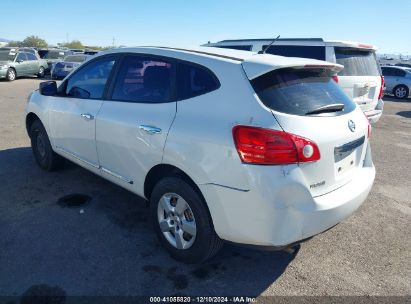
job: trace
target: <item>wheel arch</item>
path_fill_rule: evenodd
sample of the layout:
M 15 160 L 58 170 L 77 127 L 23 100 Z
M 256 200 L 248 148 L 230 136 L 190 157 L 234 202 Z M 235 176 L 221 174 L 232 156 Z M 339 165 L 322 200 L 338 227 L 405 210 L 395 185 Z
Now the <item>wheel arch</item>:
M 191 177 L 186 173 L 182 170 L 175 166 L 168 164 L 158 164 L 150 169 L 146 176 L 144 184 L 144 196 L 149 200 L 155 185 L 159 180 L 165 177 L 179 177 L 183 179 L 191 185 L 199 194 L 204 201 L 205 201 L 204 197 L 200 189 Z
M 28 135 L 29 134 L 30 128 L 34 121 L 38 120 L 42 123 L 40 118 L 34 113 L 33 112 L 29 112 L 26 116 L 26 130 Z

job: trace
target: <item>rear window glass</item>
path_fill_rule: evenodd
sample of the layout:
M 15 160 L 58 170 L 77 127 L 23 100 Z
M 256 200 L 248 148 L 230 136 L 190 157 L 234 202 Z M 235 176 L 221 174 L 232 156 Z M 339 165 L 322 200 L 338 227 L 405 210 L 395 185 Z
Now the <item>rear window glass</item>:
M 177 69 L 177 81 L 176 79 L 178 94 L 178 99 L 186 99 L 190 98 L 210 92 L 217 89 L 220 85 L 216 77 L 206 68 L 195 65 L 186 64 L 180 63 Z
M 248 51 L 251 51 L 252 47 L 252 45 L 221 45 L 217 46 L 214 46 L 220 48 L 232 49 Z
M 172 66 L 171 62 L 156 58 L 135 56 L 127 56 L 124 60 L 118 74 L 113 93 L 112 98 L 114 100 L 131 102 L 152 103 L 159 103 L 171 101 L 172 94 L 171 85 Z
M 316 59 L 321 60 L 325 60 L 325 47 L 321 46 L 295 46 L 275 45 L 271 45 L 266 52 L 266 53 L 270 54 L 283 56 L 288 57 L 298 57 Z M 269 45 L 263 45 L 263 51 L 267 46 Z
M 367 50 L 360 50 L 353 48 L 345 48 L 335 47 L 336 62 L 344 66 L 343 70 L 339 72 L 339 75 L 344 76 L 377 76 L 381 75 L 379 66 L 377 62 L 375 52 Z
M 284 113 L 296 115 L 308 115 L 308 113 L 319 109 L 319 108 L 337 104 L 344 104 L 344 111 L 333 112 L 332 115 L 348 113 L 355 109 L 355 105 L 347 95 L 340 88 L 331 77 L 332 71 L 325 69 L 308 69 L 286 68 L 273 71 L 263 75 L 251 81 L 253 87 L 262 102 L 272 110 Z

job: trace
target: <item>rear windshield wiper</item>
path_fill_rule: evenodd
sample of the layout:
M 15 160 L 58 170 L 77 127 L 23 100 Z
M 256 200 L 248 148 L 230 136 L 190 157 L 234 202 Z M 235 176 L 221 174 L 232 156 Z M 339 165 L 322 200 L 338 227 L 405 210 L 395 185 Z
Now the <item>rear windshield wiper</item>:
M 344 104 L 330 104 L 318 108 L 314 110 L 310 111 L 304 114 L 307 115 L 317 114 L 334 112 L 342 111 L 344 108 Z

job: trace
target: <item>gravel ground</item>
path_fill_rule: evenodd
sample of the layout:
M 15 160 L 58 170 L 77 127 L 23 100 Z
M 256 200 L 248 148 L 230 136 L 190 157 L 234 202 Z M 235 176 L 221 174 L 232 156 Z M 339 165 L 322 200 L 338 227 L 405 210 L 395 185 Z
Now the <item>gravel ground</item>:
M 38 87 L 39 79 L 25 77 L 11 83 L 0 80 L 0 296 L 14 296 L 50 292 L 55 294 L 80 295 L 227 295 L 267 296 L 271 295 L 296 296 L 387 295 L 411 296 L 411 284 L 411 100 L 400 102 L 386 96 L 384 116 L 373 129 L 371 142 L 377 173 L 375 184 L 367 200 L 355 214 L 331 230 L 304 243 L 296 256 L 283 252 L 267 252 L 226 245 L 219 255 L 207 264 L 187 266 L 174 261 L 159 245 L 147 220 L 148 210 L 144 200 L 73 164 L 69 164 L 62 171 L 51 173 L 41 171 L 34 162 L 24 124 L 24 108 L 29 92 Z M 74 193 L 82 193 L 91 196 L 91 201 L 82 207 L 74 208 L 63 207 L 56 203 L 60 197 Z

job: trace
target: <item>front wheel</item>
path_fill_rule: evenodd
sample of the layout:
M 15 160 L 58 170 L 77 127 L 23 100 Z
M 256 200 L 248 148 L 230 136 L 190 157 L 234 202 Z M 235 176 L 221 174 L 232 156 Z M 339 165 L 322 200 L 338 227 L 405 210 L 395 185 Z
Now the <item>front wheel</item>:
M 9 68 L 6 75 L 6 79 L 9 81 L 14 81 L 16 78 L 16 72 L 13 68 Z
M 37 76 L 40 78 L 43 78 L 45 74 L 45 71 L 44 67 L 40 66 L 39 69 Z
M 160 241 L 170 254 L 174 258 L 185 263 L 200 263 L 214 256 L 222 246 L 223 242 L 217 235 L 215 231 L 206 205 L 204 201 L 197 191 L 187 182 L 183 179 L 178 177 L 168 177 L 161 180 L 155 185 L 150 201 L 150 210 L 152 222 L 157 235 Z
M 407 98 L 409 94 L 409 88 L 403 85 L 398 85 L 400 86 L 395 87 L 394 92 L 394 96 L 399 99 L 403 99 Z
M 29 131 L 31 142 L 32 151 L 36 160 L 37 164 L 43 169 L 47 171 L 53 171 L 59 168 L 63 160 L 59 155 L 54 152 L 52 148 L 46 131 L 44 127 L 40 121 L 36 120 L 31 124 Z

